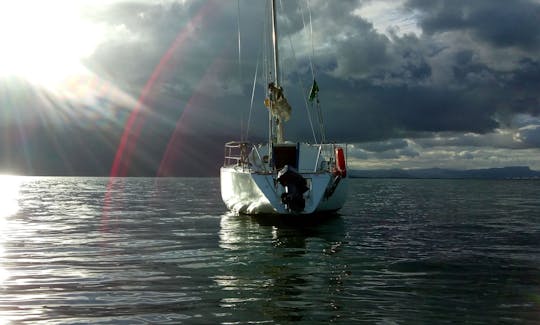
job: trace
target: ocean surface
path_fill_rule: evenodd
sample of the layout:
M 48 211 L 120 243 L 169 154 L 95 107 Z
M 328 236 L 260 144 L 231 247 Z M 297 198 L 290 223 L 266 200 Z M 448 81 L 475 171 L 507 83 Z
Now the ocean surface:
M 540 324 L 540 181 L 408 180 L 352 179 L 348 202 L 339 215 L 297 220 L 236 216 L 227 212 L 220 198 L 218 179 L 210 178 L 109 178 L 0 177 L 0 324 L 329 324 Z

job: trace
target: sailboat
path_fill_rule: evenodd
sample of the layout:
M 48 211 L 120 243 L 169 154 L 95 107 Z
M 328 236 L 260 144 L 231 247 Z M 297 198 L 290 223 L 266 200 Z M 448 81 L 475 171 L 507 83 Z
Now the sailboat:
M 347 174 L 346 147 L 326 142 L 324 136 L 316 143 L 297 142 L 285 139 L 284 133 L 285 125 L 291 114 L 291 107 L 287 100 L 279 78 L 280 74 L 276 11 L 275 0 L 270 0 L 269 9 L 271 25 L 270 32 L 273 66 L 269 75 L 267 93 L 264 103 L 269 112 L 268 126 L 269 130 L 268 142 L 259 144 L 243 141 L 232 141 L 225 144 L 224 163 L 220 170 L 221 196 L 228 209 L 239 214 L 266 214 L 297 215 L 334 212 L 340 209 L 346 201 L 348 182 Z M 319 91 L 315 79 L 310 93 L 313 97 Z

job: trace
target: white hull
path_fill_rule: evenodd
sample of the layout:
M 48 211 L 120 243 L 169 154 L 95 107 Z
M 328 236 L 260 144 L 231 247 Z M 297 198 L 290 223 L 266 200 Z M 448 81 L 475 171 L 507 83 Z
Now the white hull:
M 233 166 L 234 167 L 222 167 L 220 171 L 221 181 L 221 196 L 228 209 L 234 212 L 244 214 L 292 214 L 290 210 L 282 201 L 281 196 L 287 190 L 276 180 L 276 174 L 260 173 Z M 309 190 L 303 194 L 305 202 L 305 208 L 298 214 L 308 214 L 338 211 L 346 201 L 348 182 L 347 177 L 339 179 L 336 187 L 332 188 L 336 179 L 332 173 L 300 173 L 302 177 L 307 180 Z

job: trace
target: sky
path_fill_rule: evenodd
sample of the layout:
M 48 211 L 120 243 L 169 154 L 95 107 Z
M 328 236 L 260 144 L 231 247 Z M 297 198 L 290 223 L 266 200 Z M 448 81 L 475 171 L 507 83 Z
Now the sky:
M 267 113 L 264 102 L 268 61 L 265 54 L 266 2 L 250 0 L 51 0 L 0 1 L 0 173 L 32 175 L 189 176 L 217 176 L 223 159 L 223 142 L 234 140 L 264 141 L 268 130 Z M 319 98 L 328 140 L 347 144 L 348 164 L 352 169 L 433 168 L 473 169 L 524 165 L 540 171 L 540 0 L 283 0 L 277 1 L 282 86 L 294 112 L 284 128 L 286 139 L 314 141 L 319 135 L 311 129 L 316 113 L 305 101 L 314 76 L 320 88 Z

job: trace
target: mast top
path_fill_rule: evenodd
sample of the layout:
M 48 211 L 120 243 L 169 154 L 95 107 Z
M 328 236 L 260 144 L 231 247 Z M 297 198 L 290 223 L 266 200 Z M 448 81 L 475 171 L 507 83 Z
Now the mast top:
M 279 64 L 279 55 L 278 44 L 277 17 L 275 0 L 271 0 L 271 7 L 272 29 L 272 39 L 274 66 L 274 82 L 276 86 L 280 85 L 279 75 L 280 77 Z

